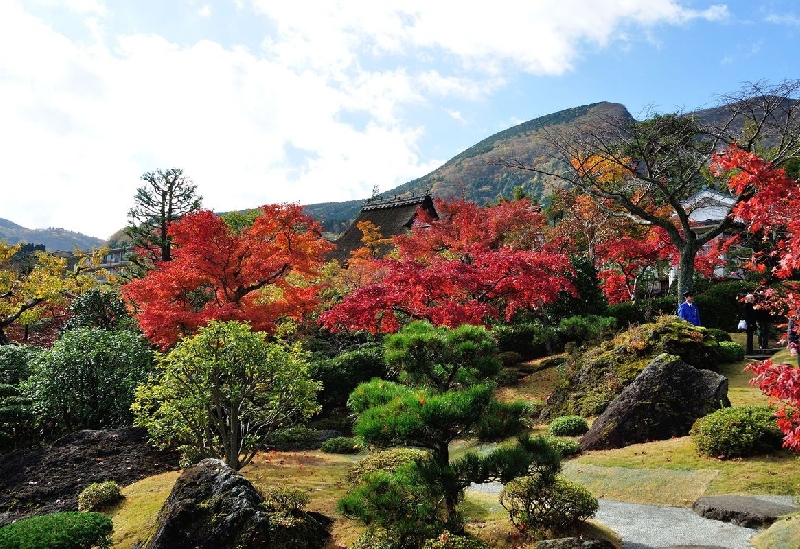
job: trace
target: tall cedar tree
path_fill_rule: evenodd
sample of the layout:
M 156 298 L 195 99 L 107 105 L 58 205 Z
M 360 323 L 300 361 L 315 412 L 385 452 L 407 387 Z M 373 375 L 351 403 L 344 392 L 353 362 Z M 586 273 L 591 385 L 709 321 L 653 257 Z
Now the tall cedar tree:
M 465 324 L 479 325 L 501 317 L 508 320 L 520 309 L 535 309 L 553 301 L 563 292 L 574 293 L 574 289 L 568 278 L 572 268 L 567 256 L 544 249 L 542 233 L 547 218 L 527 200 L 506 202 L 490 207 L 481 207 L 466 201 L 446 202 L 438 200 L 436 206 L 440 219 L 430 219 L 422 210 L 409 235 L 395 237 L 397 259 L 376 260 L 378 266 L 386 273 L 383 281 L 370 283 L 355 290 L 340 303 L 321 315 L 320 322 L 330 329 L 367 330 L 373 333 L 393 333 L 406 321 L 427 320 L 435 325 L 453 327 Z
M 747 152 L 763 151 L 775 165 L 800 157 L 800 79 L 772 85 L 760 82 L 747 84 L 739 92 L 721 97 L 723 115 L 702 123 L 701 115 L 678 113 L 653 115 L 642 121 L 614 119 L 597 116 L 581 126 L 568 128 L 550 127 L 540 131 L 571 170 L 556 173 L 518 158 L 499 158 L 496 163 L 514 168 L 532 171 L 552 177 L 580 189 L 599 201 L 611 201 L 638 220 L 661 228 L 678 251 L 678 285 L 681 292 L 691 286 L 695 269 L 695 258 L 703 246 L 721 235 L 734 224 L 734 216 L 725 216 L 713 226 L 696 233 L 691 218 L 692 209 L 704 205 L 688 200 L 705 187 L 725 189 L 724 184 L 706 176 L 709 164 L 715 152 L 736 141 Z M 751 199 L 751 188 L 732 194 L 734 205 Z
M 140 179 L 147 184 L 137 189 L 134 200 L 135 206 L 128 211 L 128 224 L 124 232 L 130 239 L 136 253 L 133 259 L 135 265 L 142 269 L 149 269 L 155 261 L 170 261 L 172 257 L 172 240 L 169 234 L 169 225 L 187 214 L 201 209 L 202 198 L 196 194 L 196 187 L 188 177 L 183 174 L 183 170 L 176 168 L 143 173 Z
M 728 178 L 732 192 L 739 194 L 747 193 L 751 198 L 738 204 L 733 214 L 747 224 L 749 231 L 758 234 L 774 234 L 779 236 L 771 253 L 776 262 L 772 274 L 784 280 L 782 288 L 768 290 L 764 293 L 770 300 L 771 308 L 793 317 L 800 312 L 800 285 L 792 279 L 800 267 L 800 218 L 796 215 L 800 208 L 800 181 L 788 177 L 783 169 L 778 168 L 756 155 L 734 145 L 715 156 L 712 170 L 716 175 Z M 784 446 L 800 452 L 800 368 L 785 364 L 777 364 L 767 360 L 747 367 L 757 375 L 751 382 L 768 395 L 784 403 L 777 412 L 779 427 L 784 434 Z M 771 258 L 756 255 L 752 260 L 752 266 L 759 272 L 765 272 L 765 261 Z
M 207 210 L 188 214 L 170 226 L 169 233 L 175 245 L 173 261 L 159 263 L 144 278 L 132 280 L 123 287 L 123 296 L 130 304 L 143 331 L 152 342 L 166 349 L 182 337 L 193 333 L 211 320 L 239 320 L 249 322 L 254 330 L 272 332 L 281 319 L 298 319 L 315 308 L 318 301 L 316 280 L 324 256 L 333 246 L 322 237 L 318 223 L 304 213 L 299 205 L 262 205 L 263 215 L 256 218 L 250 226 L 240 231 L 230 228 L 222 218 Z

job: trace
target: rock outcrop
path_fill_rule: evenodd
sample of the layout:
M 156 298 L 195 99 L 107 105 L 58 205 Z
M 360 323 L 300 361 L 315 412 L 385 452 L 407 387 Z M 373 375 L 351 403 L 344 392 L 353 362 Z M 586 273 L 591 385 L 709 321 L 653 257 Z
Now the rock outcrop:
M 731 523 L 748 528 L 766 528 L 782 516 L 800 512 L 799 506 L 781 504 L 754 497 L 729 495 L 705 496 L 695 501 L 692 508 L 697 514 L 706 518 Z
M 157 530 L 144 546 L 148 549 L 223 549 L 268 547 L 274 549 L 285 547 L 285 528 L 279 524 L 271 525 L 271 514 L 262 504 L 264 500 L 248 480 L 218 459 L 207 459 L 185 470 L 176 482 L 170 495 L 159 513 Z M 321 548 L 328 536 L 329 519 L 315 513 L 304 524 L 303 533 L 293 537 L 291 548 Z
M 582 450 L 618 448 L 632 444 L 687 435 L 695 420 L 724 406 L 730 405 L 727 395 L 728 381 L 726 377 L 709 370 L 698 369 L 684 362 L 677 356 L 662 354 L 651 361 L 645 368 L 600 415 L 580 441 Z

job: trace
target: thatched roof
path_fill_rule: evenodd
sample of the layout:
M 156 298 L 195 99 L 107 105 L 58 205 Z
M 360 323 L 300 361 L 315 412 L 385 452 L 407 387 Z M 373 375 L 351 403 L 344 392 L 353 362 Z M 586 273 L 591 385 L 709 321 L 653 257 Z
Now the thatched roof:
M 419 196 L 410 196 L 388 199 L 373 199 L 365 202 L 358 216 L 351 225 L 335 242 L 336 248 L 330 255 L 342 264 L 349 259 L 351 252 L 362 246 L 362 233 L 357 227 L 358 222 L 369 221 L 379 228 L 382 236 L 388 238 L 404 233 L 410 229 L 420 207 L 429 212 L 434 218 L 438 218 L 430 194 Z

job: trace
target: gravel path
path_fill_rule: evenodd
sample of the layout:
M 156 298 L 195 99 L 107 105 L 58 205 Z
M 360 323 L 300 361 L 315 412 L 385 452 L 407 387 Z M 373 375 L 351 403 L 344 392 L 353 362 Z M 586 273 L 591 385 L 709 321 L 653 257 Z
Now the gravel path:
M 717 547 L 721 549 L 752 549 L 749 540 L 758 530 L 737 526 L 729 523 L 703 518 L 686 508 L 637 504 L 604 499 L 600 499 L 598 511 L 594 519 L 615 531 L 622 539 L 624 549 L 643 549 L 690 546 Z M 487 483 L 479 485 L 473 485 L 470 489 L 486 493 L 499 493 L 502 487 L 501 483 Z M 796 499 L 792 496 L 764 496 L 762 499 L 779 503 L 790 504 Z

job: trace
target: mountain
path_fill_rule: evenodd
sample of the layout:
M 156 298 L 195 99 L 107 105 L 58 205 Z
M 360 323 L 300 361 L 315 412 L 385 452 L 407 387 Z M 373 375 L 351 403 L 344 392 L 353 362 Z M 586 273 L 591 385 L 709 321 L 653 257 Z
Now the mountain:
M 82 250 L 89 250 L 95 247 L 99 247 L 104 244 L 104 240 L 61 228 L 35 229 L 28 229 L 5 219 L 0 218 L 0 240 L 5 240 L 10 244 L 16 244 L 20 242 L 32 244 L 44 244 L 46 251 L 67 251 L 72 252 L 76 247 Z
M 481 204 L 497 200 L 501 195 L 511 199 L 515 187 L 520 187 L 532 197 L 540 198 L 546 194 L 544 175 L 512 169 L 490 162 L 498 158 L 514 158 L 527 163 L 533 163 L 552 171 L 564 169 L 546 141 L 536 133 L 546 127 L 567 127 L 581 124 L 591 117 L 598 116 L 632 121 L 633 117 L 624 106 L 618 103 L 601 102 L 563 110 L 525 122 L 492 135 L 460 153 L 432 172 L 379 195 L 382 199 L 405 194 L 423 194 L 429 191 L 432 196 L 445 199 L 462 198 Z M 324 229 L 329 232 L 338 233 L 346 229 L 350 221 L 357 216 L 363 201 L 348 201 L 313 204 L 304 207 L 307 212 L 323 224 Z

